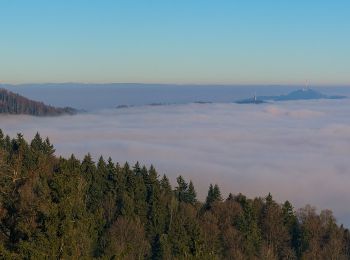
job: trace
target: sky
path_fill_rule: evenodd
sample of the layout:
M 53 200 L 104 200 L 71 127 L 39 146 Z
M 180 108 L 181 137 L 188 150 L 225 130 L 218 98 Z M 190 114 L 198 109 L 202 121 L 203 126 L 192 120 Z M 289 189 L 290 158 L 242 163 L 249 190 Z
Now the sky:
M 0 0 L 0 83 L 87 82 L 91 83 L 124 82 L 194 84 L 303 84 L 307 81 L 318 85 L 350 85 L 350 1 L 300 1 L 257 1 L 161 0 L 103 0 L 50 0 Z

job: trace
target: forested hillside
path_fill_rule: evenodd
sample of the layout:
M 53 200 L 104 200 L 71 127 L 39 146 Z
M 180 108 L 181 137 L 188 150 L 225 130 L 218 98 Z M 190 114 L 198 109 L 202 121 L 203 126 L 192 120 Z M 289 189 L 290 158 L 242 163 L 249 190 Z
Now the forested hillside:
M 44 103 L 31 100 L 2 88 L 0 88 L 0 113 L 11 114 L 25 114 L 37 116 L 53 116 L 65 114 L 72 114 L 77 113 L 75 109 L 67 107 L 63 108 L 58 108 L 51 106 L 45 105 Z
M 48 139 L 42 139 L 38 133 L 29 144 L 20 133 L 14 140 L 0 132 L 0 259 L 7 259 L 200 259 L 350 259 L 350 235 L 348 230 L 337 224 L 330 210 L 324 210 L 318 213 L 310 205 L 296 211 L 288 201 L 278 204 L 269 193 L 266 197 L 250 199 L 241 194 L 230 194 L 227 198 L 223 198 L 218 185 L 210 185 L 206 201 L 202 202 L 197 200 L 195 188 L 192 183 L 179 175 L 176 186 L 172 188 L 166 175 L 160 177 L 154 167 L 147 168 L 138 164 L 131 166 L 127 163 L 123 165 L 101 158 L 95 163 L 89 154 L 80 162 L 73 154 L 70 158 L 55 157 L 54 148 Z

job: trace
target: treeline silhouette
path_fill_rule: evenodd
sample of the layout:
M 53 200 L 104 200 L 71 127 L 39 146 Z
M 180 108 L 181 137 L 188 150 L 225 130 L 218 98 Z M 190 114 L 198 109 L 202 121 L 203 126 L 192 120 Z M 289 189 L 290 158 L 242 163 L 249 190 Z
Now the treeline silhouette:
M 203 259 L 350 259 L 350 235 L 348 229 L 338 225 L 331 211 L 323 210 L 318 214 L 313 207 L 308 206 L 296 211 L 288 201 L 282 204 L 277 203 L 270 194 L 263 198 L 250 199 L 241 194 L 231 195 L 224 199 L 217 185 L 210 185 L 205 203 L 198 201 L 193 183 L 179 176 L 175 188 L 171 187 L 169 180 L 165 175 L 160 177 L 153 166 L 147 168 L 136 163 L 132 168 L 127 162 L 122 166 L 109 159 L 105 161 L 102 157 L 95 163 L 89 154 L 81 161 L 72 156 L 67 159 L 54 156 L 55 149 L 48 139 L 42 139 L 38 133 L 31 142 L 27 143 L 21 134 L 12 139 L 0 133 L 0 259 Z
M 0 113 L 11 114 L 24 114 L 36 116 L 54 116 L 66 114 L 74 114 L 77 112 L 75 109 L 68 107 L 63 108 L 59 108 L 47 105 L 44 104 L 44 103 L 31 100 L 7 90 L 0 87 Z

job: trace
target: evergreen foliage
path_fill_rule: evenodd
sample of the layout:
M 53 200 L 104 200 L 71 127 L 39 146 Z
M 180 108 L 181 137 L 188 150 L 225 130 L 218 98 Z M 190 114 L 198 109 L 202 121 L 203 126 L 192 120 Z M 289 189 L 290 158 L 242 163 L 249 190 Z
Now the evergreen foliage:
M 154 166 L 147 168 L 137 163 L 132 167 L 127 163 L 121 166 L 110 159 L 106 161 L 101 156 L 96 164 L 88 153 L 81 161 L 72 156 L 66 159 L 54 156 L 54 149 L 48 138 L 44 139 L 37 133 L 31 142 L 27 143 L 21 134 L 11 139 L 0 130 L 0 259 L 203 259 L 350 259 L 350 234 L 348 229 L 338 225 L 330 210 L 324 210 L 319 213 L 310 205 L 296 211 L 288 200 L 282 204 L 277 203 L 270 194 L 263 198 L 250 199 L 241 194 L 231 194 L 224 201 L 218 185 L 210 185 L 205 203 L 199 202 L 192 180 L 188 184 L 182 176 L 177 177 L 177 185 L 173 191 L 166 174 L 160 178 Z

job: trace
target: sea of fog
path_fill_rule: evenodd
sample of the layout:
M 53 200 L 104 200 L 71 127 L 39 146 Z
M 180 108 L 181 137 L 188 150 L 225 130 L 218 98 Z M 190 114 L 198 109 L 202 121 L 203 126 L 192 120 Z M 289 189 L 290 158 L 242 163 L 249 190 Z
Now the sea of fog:
M 175 185 L 176 176 L 182 174 L 187 180 L 192 179 L 202 200 L 205 197 L 209 184 L 218 183 L 224 195 L 241 192 L 250 196 L 266 196 L 270 191 L 277 201 L 282 202 L 288 198 L 297 208 L 309 203 L 319 209 L 330 208 L 340 222 L 350 226 L 350 212 L 349 208 L 350 192 L 350 99 L 330 100 L 277 102 L 259 105 L 240 105 L 229 102 L 236 99 L 249 96 L 256 91 L 261 95 L 286 93 L 294 87 L 237 87 L 215 86 L 167 87 L 137 85 L 114 88 L 110 86 L 90 86 L 86 88 L 82 85 L 75 87 L 66 84 L 62 89 L 58 87 L 28 86 L 13 87 L 21 94 L 55 105 L 67 105 L 84 109 L 88 112 L 72 116 L 49 117 L 11 116 L 0 115 L 0 127 L 4 132 L 13 136 L 18 132 L 24 133 L 25 137 L 31 139 L 38 130 L 43 136 L 48 136 L 55 145 L 57 155 L 70 156 L 71 152 L 81 158 L 90 151 L 96 161 L 100 154 L 106 157 L 110 156 L 116 161 L 134 163 L 138 161 L 147 165 L 154 164 L 161 174 L 166 173 Z M 349 94 L 349 88 L 323 88 L 321 92 L 332 94 Z M 116 105 L 138 105 L 130 108 L 115 109 Z M 146 106 L 150 103 L 169 103 L 172 105 Z M 196 101 L 210 101 L 215 103 L 207 104 L 189 103 Z

